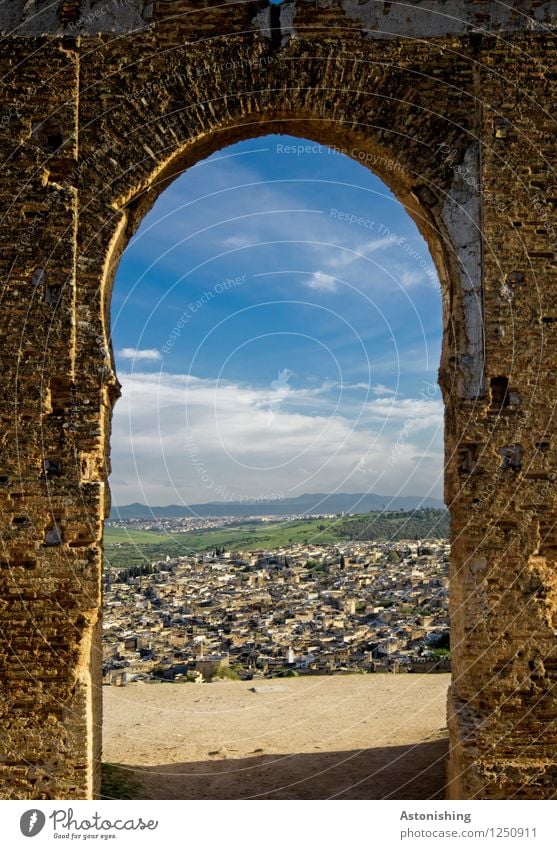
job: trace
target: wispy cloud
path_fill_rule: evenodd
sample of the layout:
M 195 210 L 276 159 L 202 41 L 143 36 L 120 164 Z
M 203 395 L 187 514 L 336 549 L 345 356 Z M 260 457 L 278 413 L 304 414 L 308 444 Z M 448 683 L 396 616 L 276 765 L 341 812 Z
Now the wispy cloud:
M 247 159 L 220 162 L 216 159 L 209 171 L 191 172 L 187 191 L 179 180 L 165 192 L 145 221 L 140 234 L 134 240 L 136 255 L 154 257 L 153 242 L 156 242 L 157 271 L 180 275 L 209 256 L 212 264 L 221 260 L 254 273 L 271 262 L 271 267 L 293 258 L 297 268 L 306 267 L 314 276 L 302 284 L 317 291 L 334 291 L 342 287 L 332 279 L 336 273 L 348 274 L 350 270 L 358 275 L 357 288 L 386 292 L 385 283 L 395 280 L 403 290 L 431 283 L 430 274 L 435 277 L 425 243 L 418 236 L 395 233 L 385 234 L 385 227 L 366 235 L 360 228 L 344 226 L 319 207 L 319 193 L 308 196 L 308 187 L 303 183 L 266 179 L 257 166 L 257 156 L 250 167 Z
M 318 291 L 333 292 L 337 290 L 337 284 L 335 279 L 331 276 L 320 271 L 317 271 L 304 281 L 305 285 L 309 288 Z
M 334 268 L 345 268 L 355 263 L 365 259 L 370 255 L 376 252 L 394 248 L 395 243 L 390 238 L 377 238 L 365 242 L 351 243 L 346 243 L 340 246 L 330 258 L 330 266 Z

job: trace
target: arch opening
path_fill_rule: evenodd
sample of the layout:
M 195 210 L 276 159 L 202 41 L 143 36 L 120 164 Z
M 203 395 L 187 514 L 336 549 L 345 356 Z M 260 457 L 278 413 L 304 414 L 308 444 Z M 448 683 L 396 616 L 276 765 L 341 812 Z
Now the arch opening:
M 448 630 L 446 595 L 448 547 L 440 542 L 449 527 L 440 512 L 415 513 L 417 505 L 442 507 L 442 402 L 436 382 L 442 331 L 437 276 L 425 244 L 401 205 L 379 180 L 338 151 L 304 137 L 267 136 L 220 149 L 166 187 L 126 250 L 115 289 L 113 336 L 124 397 L 116 409 L 112 455 L 129 441 L 128 459 L 113 461 L 113 513 L 106 532 L 108 568 L 104 578 L 111 627 L 118 595 L 131 590 L 149 605 L 172 587 L 192 586 L 192 598 L 181 597 L 172 638 L 161 663 L 161 639 L 155 651 L 140 643 L 149 629 L 129 636 L 122 655 L 137 658 L 136 670 L 171 681 L 211 677 L 217 654 L 225 667 L 217 673 L 264 686 L 270 677 L 303 678 L 302 685 L 342 671 L 443 668 Z M 435 584 L 429 607 L 407 600 L 395 615 L 400 595 L 418 581 L 421 568 Z M 420 760 L 420 769 L 432 770 L 442 789 L 444 740 L 439 740 Z M 301 622 L 269 643 L 268 632 L 286 631 L 290 611 L 275 600 L 289 588 Z M 250 618 L 248 600 L 227 609 L 222 601 L 231 587 L 247 597 L 268 596 Z M 134 516 L 121 506 L 134 501 L 161 506 L 166 495 L 176 515 L 148 509 Z M 301 597 L 315 592 L 328 596 L 327 628 L 317 603 L 314 609 Z M 221 606 L 211 624 L 200 600 L 208 588 Z M 110 680 L 120 684 L 126 667 L 110 661 L 110 642 L 104 670 Z M 161 547 L 142 553 L 138 540 L 157 528 Z M 381 585 L 388 562 L 400 585 L 394 594 Z M 415 539 L 429 522 L 429 537 L 442 525 L 435 548 Z M 422 676 L 400 679 L 400 692 L 420 689 Z M 403 647 L 394 651 L 396 621 L 407 632 Z M 429 675 L 437 708 L 446 697 Z M 309 648 L 318 635 L 320 646 L 311 662 Z M 378 791 L 365 786 L 354 799 Z M 292 512 L 296 523 L 279 523 Z M 183 797 L 197 790 L 181 785 Z M 176 531 L 188 530 L 177 545 Z M 273 515 L 272 534 L 264 536 Z M 223 579 L 225 595 L 215 589 Z M 158 446 L 148 445 L 153 432 Z

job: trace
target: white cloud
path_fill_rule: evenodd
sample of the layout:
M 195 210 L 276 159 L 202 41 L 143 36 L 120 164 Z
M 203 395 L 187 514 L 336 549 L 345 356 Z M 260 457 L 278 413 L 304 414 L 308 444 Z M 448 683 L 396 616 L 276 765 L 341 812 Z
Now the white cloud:
M 179 501 L 189 503 L 277 495 L 287 497 L 305 492 L 332 491 L 356 492 L 374 490 L 390 494 L 441 493 L 442 448 L 441 405 L 435 400 L 378 398 L 360 408 L 360 421 L 354 408 L 334 412 L 334 404 L 315 407 L 316 394 L 325 388 L 291 389 L 280 397 L 276 387 L 257 387 L 200 378 L 189 375 L 138 373 L 120 376 L 124 392 L 115 409 L 112 440 L 112 486 L 115 503 L 122 504 L 138 500 L 155 505 Z M 420 456 L 437 458 L 422 465 L 416 458 Z
M 117 351 L 117 356 L 122 359 L 131 360 L 146 360 L 155 361 L 161 359 L 161 353 L 156 349 L 137 349 L 129 346 L 128 348 L 124 348 Z
M 365 255 L 388 248 L 392 248 L 396 245 L 396 241 L 387 237 L 380 238 L 368 241 L 360 245 L 357 249 L 357 251 L 365 256 Z
M 424 282 L 425 276 L 422 272 L 411 267 L 407 267 L 405 268 L 400 268 L 397 274 L 395 275 L 402 286 L 406 289 L 411 288 Z
M 366 404 L 366 417 L 368 421 L 380 423 L 391 422 L 403 423 L 404 430 L 408 432 L 440 427 L 442 423 L 444 410 L 442 400 L 430 398 L 413 398 L 399 399 L 395 397 L 379 397 Z
M 336 280 L 332 277 L 320 271 L 317 271 L 311 275 L 305 282 L 306 287 L 319 291 L 335 292 L 337 288 Z
M 383 292 L 396 286 L 400 290 L 407 290 L 426 285 L 438 287 L 438 279 L 432 265 L 427 259 L 427 247 L 421 253 L 412 247 L 413 253 L 406 248 L 413 243 L 405 239 L 400 243 L 388 237 L 373 239 L 366 242 L 349 242 L 337 243 L 337 234 L 330 236 L 331 244 L 313 244 L 313 262 L 319 265 L 318 278 L 337 277 L 363 291 L 370 290 Z M 327 241 L 324 234 L 323 242 Z
M 374 395 L 382 396 L 387 395 L 396 395 L 395 391 L 387 387 L 382 384 L 378 384 L 370 388 Z

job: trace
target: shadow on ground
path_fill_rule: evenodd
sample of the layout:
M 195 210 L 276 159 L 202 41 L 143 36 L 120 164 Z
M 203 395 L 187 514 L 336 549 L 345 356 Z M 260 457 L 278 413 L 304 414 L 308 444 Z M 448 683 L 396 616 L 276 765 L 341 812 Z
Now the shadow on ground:
M 110 769 L 122 778 L 122 782 L 129 792 L 130 783 L 136 788 L 137 798 L 152 799 L 242 799 L 253 798 L 276 799 L 443 799 L 446 780 L 446 759 L 449 741 L 444 738 L 406 746 L 380 747 L 356 751 L 271 755 L 253 753 L 253 757 L 235 758 L 228 752 L 215 752 L 210 760 L 194 762 L 148 766 L 110 765 Z M 119 781 L 113 781 L 110 788 L 103 788 L 104 798 L 124 798 L 117 791 Z

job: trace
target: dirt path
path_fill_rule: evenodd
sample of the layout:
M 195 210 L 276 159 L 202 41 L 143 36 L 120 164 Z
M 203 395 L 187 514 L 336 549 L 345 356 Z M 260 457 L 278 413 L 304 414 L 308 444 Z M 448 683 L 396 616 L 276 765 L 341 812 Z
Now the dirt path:
M 445 706 L 449 675 L 375 674 L 207 684 L 130 684 L 124 688 L 104 687 L 103 761 L 128 766 L 142 785 L 144 798 L 170 799 L 309 798 L 407 798 L 423 799 L 443 796 L 446 747 Z

